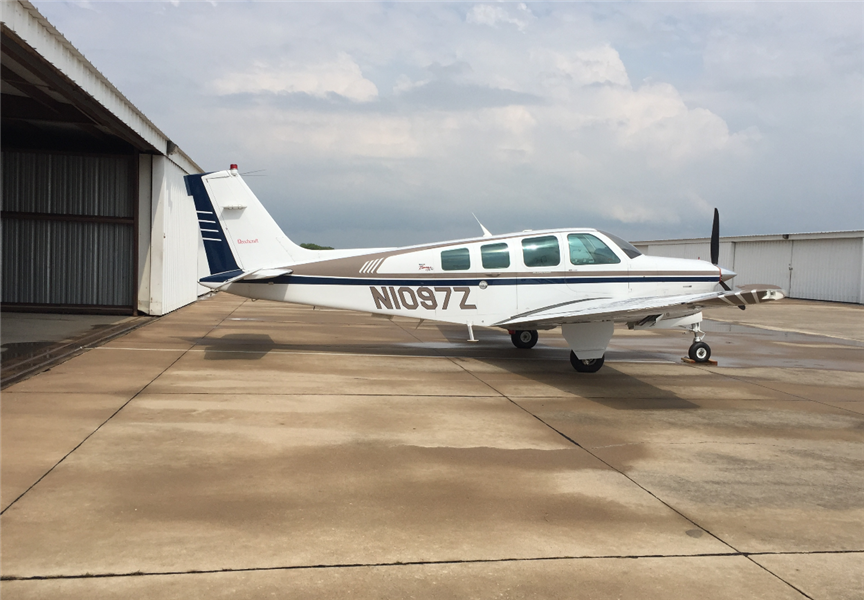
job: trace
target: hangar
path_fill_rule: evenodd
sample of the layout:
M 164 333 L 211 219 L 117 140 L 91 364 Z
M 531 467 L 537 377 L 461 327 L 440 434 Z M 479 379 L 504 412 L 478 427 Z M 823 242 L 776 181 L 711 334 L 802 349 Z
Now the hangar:
M 738 286 L 757 283 L 777 285 L 787 291 L 790 298 L 864 304 L 864 230 L 830 232 L 720 237 L 720 264 L 739 274 L 733 281 Z M 638 249 L 647 254 L 677 258 L 706 258 L 710 255 L 709 238 L 686 239 L 633 242 Z
M 198 256 L 202 242 L 198 237 L 194 206 L 188 201 L 182 176 L 201 172 L 201 168 L 110 83 L 29 1 L 3 2 L 2 27 L 2 225 L 3 231 L 2 308 L 16 310 L 162 315 L 196 300 L 198 293 Z
M 2 38 L 2 210 L 2 308 L 17 310 L 162 315 L 194 301 L 205 290 L 196 283 L 206 265 L 193 206 L 187 197 L 182 176 L 203 170 L 109 82 L 28 0 L 14 0 L 3 3 Z M 864 303 L 864 231 L 849 231 L 721 238 L 721 263 L 739 273 L 736 284 L 773 283 L 787 290 L 793 298 Z M 640 251 L 661 256 L 698 258 L 708 256 L 708 238 L 635 242 Z

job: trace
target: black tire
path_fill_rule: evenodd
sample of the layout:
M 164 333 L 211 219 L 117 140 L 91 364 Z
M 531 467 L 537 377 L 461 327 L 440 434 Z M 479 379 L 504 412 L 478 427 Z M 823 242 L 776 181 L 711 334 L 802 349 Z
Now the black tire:
M 710 359 L 711 351 L 709 345 L 703 342 L 694 342 L 690 347 L 688 353 L 690 359 L 698 363 L 705 363 Z
M 512 343 L 518 348 L 523 349 L 529 349 L 535 347 L 539 337 L 537 330 L 521 330 L 519 331 L 515 331 L 511 336 Z
M 570 363 L 577 372 L 588 373 L 593 373 L 598 371 L 603 365 L 605 361 L 605 355 L 598 359 L 580 360 L 572 350 L 570 353 Z

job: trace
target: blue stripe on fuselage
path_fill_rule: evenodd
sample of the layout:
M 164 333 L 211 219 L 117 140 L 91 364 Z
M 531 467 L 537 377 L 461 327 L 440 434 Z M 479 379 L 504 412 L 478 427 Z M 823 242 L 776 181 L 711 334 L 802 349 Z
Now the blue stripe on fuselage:
M 490 286 L 579 284 L 622 283 L 651 283 L 672 282 L 676 283 L 699 282 L 717 282 L 717 276 L 667 276 L 641 277 L 637 276 L 607 277 L 572 277 L 500 278 L 455 279 L 361 278 L 328 277 L 290 274 L 267 279 L 245 281 L 241 283 L 266 284 L 334 285 L 369 286 L 478 286 L 481 281 Z

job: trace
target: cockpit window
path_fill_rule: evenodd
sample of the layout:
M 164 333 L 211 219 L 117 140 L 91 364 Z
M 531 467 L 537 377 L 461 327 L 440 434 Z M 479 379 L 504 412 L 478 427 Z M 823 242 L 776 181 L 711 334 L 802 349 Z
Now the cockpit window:
M 441 251 L 441 259 L 442 269 L 446 271 L 465 270 L 470 269 L 470 259 L 469 250 L 466 248 L 458 248 L 460 249 L 447 250 Z
M 527 238 L 522 240 L 523 254 L 524 262 L 527 267 L 542 267 L 557 266 L 560 262 L 560 252 L 558 238 L 555 236 L 545 236 L 541 237 Z
M 620 260 L 608 246 L 595 236 L 588 234 L 569 234 L 568 238 L 570 257 L 570 262 L 574 265 L 605 264 L 613 264 L 620 263 Z
M 617 244 L 622 251 L 631 259 L 642 255 L 642 253 L 634 246 L 628 242 L 617 236 L 606 232 L 600 232 Z

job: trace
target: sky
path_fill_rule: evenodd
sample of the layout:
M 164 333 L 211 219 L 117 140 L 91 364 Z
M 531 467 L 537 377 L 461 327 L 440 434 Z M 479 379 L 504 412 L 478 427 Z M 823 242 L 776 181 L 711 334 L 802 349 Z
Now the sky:
M 238 164 L 250 186 L 292 240 L 340 247 L 395 246 L 481 235 L 472 213 L 493 233 L 560 227 L 597 227 L 634 241 L 709 236 L 714 206 L 721 212 L 721 236 L 864 229 L 864 3 L 798 2 L 556 2 L 552 3 L 338 2 L 35 2 L 40 12 L 158 127 L 207 172 Z

